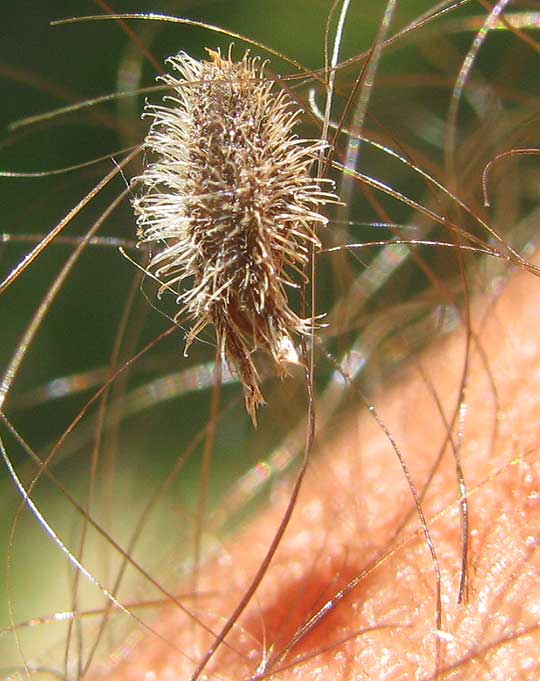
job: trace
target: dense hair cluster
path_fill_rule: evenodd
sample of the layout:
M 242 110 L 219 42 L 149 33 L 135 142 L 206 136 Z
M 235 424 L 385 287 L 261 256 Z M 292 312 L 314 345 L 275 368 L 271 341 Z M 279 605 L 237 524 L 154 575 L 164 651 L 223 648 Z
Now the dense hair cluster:
M 247 54 L 238 62 L 209 49 L 210 61 L 199 61 L 183 53 L 166 60 L 176 72 L 159 78 L 172 90 L 161 105 L 147 105 L 144 115 L 152 119 L 145 143 L 147 165 L 135 182 L 140 186 L 133 204 L 137 216 L 139 241 L 160 244 L 148 266 L 161 283 L 159 294 L 173 290 L 181 307 L 177 318 L 185 314 L 193 324 L 186 336 L 186 349 L 207 325 L 214 325 L 219 354 L 237 375 L 243 387 L 247 410 L 255 423 L 257 406 L 264 402 L 253 357 L 255 350 L 263 350 L 272 357 L 281 376 L 286 372 L 287 364 L 298 361 L 294 338 L 309 331 L 311 320 L 301 318 L 289 305 L 285 287 L 297 287 L 309 257 L 310 246 L 319 247 L 315 228 L 328 222 L 318 209 L 326 202 L 336 200 L 332 193 L 323 191 L 321 180 L 311 176 L 312 167 L 326 145 L 322 140 L 303 140 L 293 133 L 301 111 L 283 90 L 276 92 L 273 81 L 263 76 L 264 65 Z

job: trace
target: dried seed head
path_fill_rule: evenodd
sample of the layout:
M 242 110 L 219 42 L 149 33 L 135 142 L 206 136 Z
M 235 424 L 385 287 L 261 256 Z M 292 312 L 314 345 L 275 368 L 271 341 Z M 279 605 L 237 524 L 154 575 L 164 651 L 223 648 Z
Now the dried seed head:
M 309 174 L 325 143 L 319 140 L 302 140 L 292 133 L 301 112 L 284 91 L 275 92 L 273 82 L 263 77 L 264 64 L 246 54 L 238 63 L 209 50 L 210 61 L 197 61 L 183 52 L 167 60 L 176 73 L 159 77 L 172 91 L 161 106 L 146 105 L 144 116 L 151 117 L 151 126 L 144 145 L 149 160 L 142 174 L 134 180 L 142 187 L 134 202 L 140 242 L 158 242 L 164 247 L 152 257 L 149 267 L 162 284 L 159 293 L 169 290 L 178 291 L 177 301 L 193 323 L 186 337 L 186 349 L 208 324 L 214 326 L 219 353 L 238 376 L 243 388 L 247 410 L 255 423 L 257 406 L 264 402 L 259 386 L 260 380 L 252 357 L 255 350 L 268 352 L 282 375 L 288 363 L 299 361 L 293 338 L 309 332 L 310 320 L 301 319 L 289 306 L 284 286 L 296 286 L 294 275 L 302 277 L 311 245 L 320 246 L 314 227 L 328 223 L 318 211 L 320 205 L 336 199 L 332 194 L 322 191 L 321 182 Z

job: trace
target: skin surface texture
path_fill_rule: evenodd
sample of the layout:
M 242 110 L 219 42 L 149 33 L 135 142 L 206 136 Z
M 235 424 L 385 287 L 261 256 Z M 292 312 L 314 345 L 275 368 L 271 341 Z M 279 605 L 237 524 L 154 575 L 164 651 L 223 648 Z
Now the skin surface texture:
M 469 361 L 459 417 L 448 435 L 462 386 L 466 341 L 464 331 L 454 332 L 426 351 L 373 402 L 403 456 L 418 492 L 426 491 L 422 505 L 440 567 L 441 606 L 439 623 L 434 565 L 407 483 L 390 441 L 367 411 L 349 414 L 337 431 L 329 433 L 312 463 L 290 525 L 264 579 L 240 619 L 205 670 L 209 678 L 234 680 L 253 678 L 300 679 L 538 679 L 539 614 L 540 462 L 539 454 L 540 326 L 536 323 L 538 280 L 528 272 L 514 273 L 500 292 L 472 305 Z M 276 487 L 267 508 L 240 535 L 225 543 L 217 558 L 200 570 L 199 591 L 213 594 L 197 600 L 191 611 L 214 633 L 218 632 L 248 587 L 276 531 L 290 493 L 289 486 Z M 172 605 L 160 613 L 152 628 L 169 643 L 146 633 L 125 649 L 121 661 L 111 668 L 109 662 L 90 678 L 129 681 L 144 679 L 188 679 L 213 637 Z M 462 553 L 461 528 L 454 452 L 458 452 L 469 494 L 468 583 L 462 601 L 458 603 Z

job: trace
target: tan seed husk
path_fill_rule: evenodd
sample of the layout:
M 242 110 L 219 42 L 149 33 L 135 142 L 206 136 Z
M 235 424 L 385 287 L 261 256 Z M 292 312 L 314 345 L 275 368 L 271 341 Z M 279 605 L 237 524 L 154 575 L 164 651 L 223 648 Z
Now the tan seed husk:
M 302 319 L 290 308 L 285 287 L 298 287 L 312 247 L 320 247 L 315 227 L 326 225 L 328 219 L 319 212 L 322 204 L 335 201 L 333 193 L 323 191 L 322 181 L 311 176 L 313 165 L 327 145 L 324 141 L 299 139 L 293 132 L 301 112 L 290 97 L 263 74 L 264 65 L 247 54 L 238 62 L 209 49 L 210 61 L 198 61 L 183 52 L 166 60 L 175 72 L 159 77 L 171 90 L 161 105 L 147 105 L 144 115 L 152 120 L 144 145 L 148 164 L 136 180 L 137 188 L 133 204 L 137 219 L 139 241 L 160 244 L 148 267 L 161 283 L 159 294 L 173 290 L 181 307 L 178 317 L 186 314 L 193 323 L 186 336 L 186 349 L 207 326 L 214 326 L 218 351 L 242 384 L 247 410 L 255 424 L 257 407 L 264 402 L 260 387 L 260 378 L 252 357 L 258 349 L 271 356 L 281 376 L 287 372 L 287 365 L 299 361 L 294 341 L 310 330 L 311 320 Z

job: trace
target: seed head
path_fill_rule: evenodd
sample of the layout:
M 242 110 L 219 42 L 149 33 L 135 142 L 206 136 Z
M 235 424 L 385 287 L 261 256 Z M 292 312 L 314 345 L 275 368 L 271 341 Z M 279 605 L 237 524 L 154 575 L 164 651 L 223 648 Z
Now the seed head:
M 309 332 L 311 321 L 299 317 L 290 307 L 284 287 L 297 287 L 308 259 L 311 245 L 319 247 L 315 226 L 327 224 L 327 218 L 320 214 L 319 205 L 336 200 L 334 195 L 321 189 L 321 180 L 310 177 L 313 165 L 326 145 L 323 141 L 299 139 L 293 132 L 301 111 L 283 90 L 276 92 L 274 83 L 263 75 L 265 64 L 247 54 L 238 62 L 209 49 L 210 61 L 197 61 L 183 52 L 166 60 L 175 72 L 159 77 L 172 91 L 160 105 L 147 105 L 143 115 L 152 121 L 144 144 L 147 160 L 146 168 L 135 181 L 139 186 L 134 202 L 140 242 L 160 243 L 160 249 L 152 256 L 148 267 L 161 283 L 159 294 L 173 290 L 181 307 L 177 316 L 186 315 L 193 323 L 186 336 L 186 350 L 206 326 L 213 325 L 219 353 L 239 379 L 243 387 L 247 410 L 255 424 L 257 407 L 264 402 L 259 386 L 260 379 L 252 357 L 256 349 L 270 354 L 281 376 L 289 363 L 299 362 L 294 340 Z

